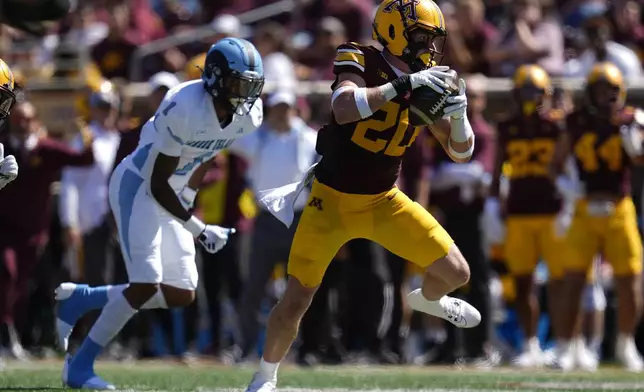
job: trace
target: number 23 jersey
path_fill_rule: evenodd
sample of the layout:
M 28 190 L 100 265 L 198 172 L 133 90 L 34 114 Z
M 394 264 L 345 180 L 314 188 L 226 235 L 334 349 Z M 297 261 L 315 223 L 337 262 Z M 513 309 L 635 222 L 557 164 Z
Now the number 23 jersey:
M 499 147 L 503 149 L 504 157 L 510 168 L 508 175 L 509 183 L 509 192 L 507 200 L 507 213 L 511 215 L 554 214 L 558 212 L 561 205 L 561 201 L 548 174 L 548 169 L 554 155 L 555 146 L 563 127 L 563 112 L 552 110 L 545 113 L 535 113 L 530 118 L 514 117 L 499 123 L 498 128 Z
M 322 158 L 315 170 L 318 181 L 340 192 L 355 194 L 376 194 L 384 192 L 392 188 L 397 180 L 403 155 L 408 147 L 412 145 L 421 130 L 410 126 L 408 119 L 409 102 L 406 97 L 399 96 L 390 101 L 368 118 L 352 123 L 338 124 L 332 114 L 329 123 L 319 131 L 316 148 Z M 353 43 L 347 43 L 339 46 L 336 52 L 333 71 L 336 76 L 345 73 L 354 74 L 364 79 L 367 87 L 374 87 L 382 85 L 399 77 L 377 48 Z M 332 89 L 338 84 L 335 80 Z
M 211 96 L 205 91 L 201 80 L 184 83 L 168 91 L 157 112 L 143 127 L 137 149 L 122 162 L 135 171 L 147 182 L 150 178 L 157 153 L 180 158 L 177 168 L 168 180 L 172 188 L 178 193 L 186 185 L 192 174 L 200 165 L 231 145 L 237 139 L 255 130 L 262 122 L 262 102 L 259 98 L 254 104 L 247 115 L 234 115 L 231 122 L 223 128 L 220 125 Z

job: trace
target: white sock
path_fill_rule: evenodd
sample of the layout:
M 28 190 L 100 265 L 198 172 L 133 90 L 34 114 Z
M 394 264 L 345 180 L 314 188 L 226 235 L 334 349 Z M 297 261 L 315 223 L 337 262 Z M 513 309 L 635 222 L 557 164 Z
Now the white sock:
M 264 378 L 266 380 L 276 380 L 277 378 L 277 373 L 279 365 L 279 361 L 278 363 L 269 363 L 265 361 L 263 357 L 262 357 L 260 361 L 260 373 Z
M 107 286 L 107 294 L 108 302 L 111 301 L 123 293 L 124 290 L 128 287 L 129 287 L 129 284 L 122 284 L 124 285 Z
M 167 309 L 168 307 L 163 294 L 162 290 L 159 288 L 152 298 L 150 298 L 142 307 L 141 305 L 141 309 L 156 309 L 160 308 Z
M 540 343 L 538 338 L 536 337 L 530 337 L 528 341 L 528 350 L 532 352 L 537 352 L 541 351 Z
M 90 331 L 88 336 L 94 342 L 104 347 L 112 340 L 125 325 L 138 311 L 132 308 L 124 296 L 120 295 L 111 299 L 103 309 L 99 317 Z

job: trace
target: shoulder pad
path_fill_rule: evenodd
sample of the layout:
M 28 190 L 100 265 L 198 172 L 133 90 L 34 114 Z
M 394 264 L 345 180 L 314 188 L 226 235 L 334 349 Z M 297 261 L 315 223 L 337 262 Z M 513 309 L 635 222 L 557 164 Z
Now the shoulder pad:
M 334 60 L 334 67 L 352 67 L 364 72 L 365 68 L 365 51 L 369 50 L 362 45 L 350 42 L 339 45 L 337 49 Z

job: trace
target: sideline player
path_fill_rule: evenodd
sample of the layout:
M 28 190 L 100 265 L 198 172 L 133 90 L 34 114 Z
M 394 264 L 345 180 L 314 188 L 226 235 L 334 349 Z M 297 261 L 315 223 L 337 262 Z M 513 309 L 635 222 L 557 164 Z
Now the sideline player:
M 448 234 L 422 206 L 412 201 L 394 185 L 397 179 L 402 156 L 423 128 L 411 128 L 408 122 L 409 94 L 413 88 L 428 86 L 438 92 L 447 87 L 448 67 L 429 67 L 437 63 L 441 55 L 437 47 L 447 34 L 442 13 L 432 0 L 386 0 L 379 7 L 374 17 L 373 36 L 386 48 L 381 50 L 351 42 L 338 47 L 334 63 L 335 79 L 331 101 L 333 113 L 329 123 L 318 132 L 317 149 L 323 159 L 313 168 L 315 176 L 309 198 L 296 231 L 288 263 L 289 278 L 285 293 L 269 317 L 265 344 L 259 371 L 252 379 L 247 391 L 272 391 L 276 389 L 278 367 L 296 337 L 300 321 L 309 306 L 330 262 L 342 245 L 354 238 L 365 238 L 378 243 L 402 258 L 424 268 L 423 287 L 410 293 L 407 300 L 412 308 L 447 320 L 459 327 L 476 327 L 480 322 L 480 313 L 467 302 L 445 295 L 467 283 L 470 273 L 468 264 Z M 463 162 L 469 161 L 474 147 L 474 135 L 466 115 L 465 83 L 459 80 L 459 96 L 449 98 L 443 115 L 452 119 L 441 121 L 441 127 L 432 125 L 432 131 L 453 160 Z M 293 188 L 293 184 L 267 192 L 264 201 L 278 218 L 285 205 L 291 217 L 292 206 L 285 203 L 306 181 Z M 274 196 L 276 203 L 269 202 Z
M 601 254 L 613 265 L 618 301 L 618 337 L 616 347 L 616 358 L 629 370 L 639 372 L 643 370 L 644 364 L 635 344 L 633 335 L 641 313 L 642 305 L 642 245 L 638 231 L 636 214 L 630 191 L 630 166 L 642 162 L 644 114 L 641 110 L 625 106 L 626 89 L 621 71 L 612 63 L 599 63 L 592 68 L 587 79 L 584 104 L 567 117 L 566 132 L 561 134 L 551 169 L 553 178 L 558 178 L 568 154 L 573 155 L 578 171 L 582 189 L 576 189 L 560 179 L 557 183 L 561 193 L 579 194 L 574 217 L 567 238 L 570 255 L 566 260 L 565 291 L 561 298 L 565 300 L 564 313 L 568 320 L 563 325 L 562 335 L 565 341 L 559 345 L 558 362 L 563 369 L 571 368 L 574 347 L 572 339 L 580 310 L 580 301 L 588 270 L 597 254 Z
M 9 115 L 11 109 L 17 100 L 14 92 L 15 85 L 13 73 L 7 64 L 0 58 L 0 129 L 1 129 Z M 0 142 L 0 189 L 4 188 L 5 186 L 16 178 L 18 174 L 18 166 L 15 158 L 12 154 L 4 158 L 4 146 Z
M 549 176 L 549 167 L 553 158 L 556 143 L 563 128 L 564 113 L 552 108 L 552 87 L 549 76 L 543 68 L 537 65 L 521 65 L 513 76 L 513 97 L 520 107 L 512 116 L 498 125 L 498 143 L 495 170 L 491 187 L 491 195 L 486 201 L 484 222 L 502 220 L 501 205 L 499 200 L 501 171 L 506 160 L 512 169 L 509 173 L 509 192 L 505 202 L 505 258 L 507 267 L 516 280 L 516 305 L 526 339 L 522 352 L 512 363 L 519 367 L 538 367 L 547 364 L 537 336 L 537 325 L 540 314 L 538 299 L 535 293 L 534 272 L 540 259 L 545 259 L 549 271 L 548 290 L 549 307 L 555 338 L 560 336 L 562 314 L 559 310 L 566 255 L 564 251 L 566 225 L 561 221 L 568 217 L 563 210 L 561 219 L 557 219 L 562 207 L 562 200 Z M 484 228 L 489 232 L 500 223 Z
M 77 320 L 89 310 L 102 308 L 102 312 L 75 356 L 66 356 L 63 374 L 63 382 L 72 388 L 115 389 L 95 374 L 93 366 L 100 351 L 140 309 L 183 307 L 193 302 L 198 277 L 195 262 L 195 238 L 211 253 L 217 252 L 225 245 L 232 230 L 213 225 L 206 225 L 188 212 L 186 206 L 194 200 L 195 190 L 189 191 L 188 200 L 182 201 L 186 194 L 185 188 L 192 176 L 199 175 L 199 167 L 238 138 L 256 129 L 262 123 L 262 103 L 259 98 L 264 82 L 262 60 L 255 47 L 248 41 L 229 37 L 213 45 L 208 52 L 201 80 L 186 82 L 168 91 L 157 112 L 144 126 L 137 149 L 117 166 L 111 178 L 109 189 L 110 203 L 118 229 L 120 242 L 128 273 L 130 285 L 91 287 L 64 282 L 55 290 L 58 302 L 57 323 L 59 338 L 65 349 L 72 329 Z

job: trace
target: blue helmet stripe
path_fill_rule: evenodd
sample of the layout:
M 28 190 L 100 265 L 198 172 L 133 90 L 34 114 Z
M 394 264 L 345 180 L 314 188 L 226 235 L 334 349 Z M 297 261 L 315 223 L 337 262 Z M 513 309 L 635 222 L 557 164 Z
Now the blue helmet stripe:
M 244 52 L 248 58 L 248 64 L 250 69 L 254 71 L 256 66 L 255 54 L 255 50 L 251 45 L 249 42 L 244 40 L 245 41 L 241 41 L 242 44 L 245 50 Z

